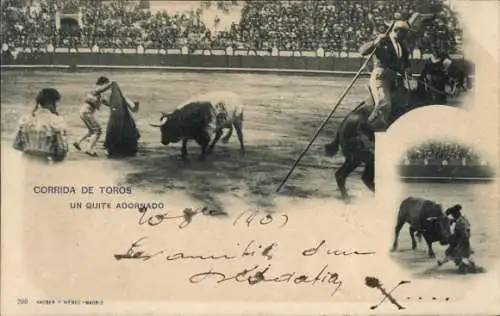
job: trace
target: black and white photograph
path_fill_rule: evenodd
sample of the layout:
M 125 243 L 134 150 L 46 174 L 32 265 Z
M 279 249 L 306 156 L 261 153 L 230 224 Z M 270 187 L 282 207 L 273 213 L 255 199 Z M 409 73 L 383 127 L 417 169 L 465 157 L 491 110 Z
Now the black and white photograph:
M 491 164 L 473 145 L 444 138 L 427 140 L 408 149 L 400 163 L 398 172 L 402 183 L 404 197 L 395 213 L 394 241 L 392 248 L 394 260 L 425 275 L 453 274 L 453 272 L 463 274 L 478 273 L 486 271 L 474 258 L 489 259 L 497 255 L 494 234 L 499 225 L 495 221 L 496 212 L 495 203 L 490 203 L 496 191 L 495 181 L 496 176 Z
M 66 126 L 59 134 L 65 134 L 52 149 L 60 152 L 48 158 L 58 162 L 63 151 L 65 159 L 82 162 L 116 157 L 129 158 L 116 163 L 129 165 L 137 171 L 128 173 L 127 182 L 156 190 L 183 189 L 196 198 L 210 201 L 216 209 L 219 203 L 211 192 L 243 195 L 246 200 L 258 199 L 262 205 L 272 205 L 275 192 L 307 198 L 322 197 L 345 199 L 368 196 L 374 191 L 374 132 L 386 130 L 394 120 L 413 108 L 434 104 L 460 105 L 461 99 L 473 88 L 473 63 L 461 53 L 462 31 L 458 18 L 448 5 L 435 1 L 238 1 L 188 1 L 179 3 L 191 12 L 168 12 L 174 3 L 155 1 L 22 1 L 3 1 L 3 63 L 2 110 L 4 139 L 27 125 L 18 119 L 27 113 L 35 120 L 39 113 L 55 114 Z M 240 21 L 229 21 L 237 11 Z M 32 151 L 28 142 L 20 151 Z M 44 89 L 55 89 L 56 98 Z
M 1 70 L 2 258 L 2 314 L 14 315 L 62 313 L 171 314 L 278 314 L 290 309 L 298 313 L 390 313 L 405 309 L 426 315 L 431 311 L 424 303 L 448 302 L 438 308 L 439 313 L 455 311 L 468 295 L 467 281 L 496 273 L 498 257 L 495 248 L 498 192 L 493 189 L 497 178 L 498 88 L 496 40 L 500 5 L 490 1 L 446 0 L 183 0 L 1 0 Z M 447 300 L 440 291 L 450 284 L 440 280 L 447 277 L 463 282 Z M 428 138 L 425 132 L 445 126 L 451 130 Z M 460 130 L 466 128 L 479 132 L 476 138 L 467 138 Z M 419 133 L 418 141 L 411 143 L 407 133 Z

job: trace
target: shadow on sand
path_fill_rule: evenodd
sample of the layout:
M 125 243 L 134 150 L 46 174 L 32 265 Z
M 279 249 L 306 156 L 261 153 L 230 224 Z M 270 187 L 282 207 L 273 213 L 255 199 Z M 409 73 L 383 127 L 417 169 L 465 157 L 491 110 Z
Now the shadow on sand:
M 215 147 L 214 152 L 203 161 L 198 160 L 200 148 L 193 144 L 188 149 L 190 155 L 188 161 L 181 160 L 180 155 L 179 145 L 169 146 L 154 146 L 147 144 L 136 157 L 127 159 L 127 163 L 133 165 L 134 171 L 126 175 L 125 181 L 132 185 L 146 189 L 153 190 L 157 193 L 163 193 L 169 190 L 182 190 L 192 197 L 204 203 L 207 207 L 219 210 L 224 210 L 219 197 L 229 195 L 242 199 L 246 203 L 268 211 L 274 204 L 274 200 L 278 195 L 275 191 L 279 184 L 287 173 L 301 149 L 297 144 L 290 149 L 282 145 L 270 145 L 248 146 L 244 156 L 240 153 L 239 148 L 231 145 L 219 145 Z M 332 176 L 333 168 L 338 164 L 317 153 L 312 152 L 307 159 L 303 161 L 290 178 L 281 195 L 304 198 L 321 197 L 331 197 L 336 195 Z
M 418 249 L 414 250 L 410 249 L 403 249 L 395 252 L 391 252 L 391 258 L 406 268 L 412 271 L 414 276 L 422 278 L 434 278 L 442 276 L 446 277 L 451 276 L 458 276 L 463 274 L 459 272 L 458 268 L 452 261 L 448 262 L 441 266 L 438 266 L 437 260 L 444 257 L 444 251 L 441 249 L 434 249 L 436 253 L 436 258 L 429 258 L 427 250 L 423 249 Z M 486 272 L 484 268 L 480 266 L 477 266 L 477 271 L 469 274 L 478 274 Z

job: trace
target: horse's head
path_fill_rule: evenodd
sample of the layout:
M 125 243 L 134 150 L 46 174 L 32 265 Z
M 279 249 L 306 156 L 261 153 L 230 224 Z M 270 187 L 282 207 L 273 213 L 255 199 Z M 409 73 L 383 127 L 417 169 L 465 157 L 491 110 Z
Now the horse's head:
M 449 76 L 443 67 L 437 70 L 435 70 L 430 74 L 425 71 L 425 69 L 417 76 L 415 76 L 414 83 L 415 81 L 414 88 L 411 93 L 412 102 L 416 105 L 413 107 L 436 104 L 447 104 L 447 94 L 446 87 L 449 81 Z
M 458 60 L 452 60 L 447 54 L 439 54 L 440 61 L 435 63 L 427 63 L 422 72 L 426 74 L 422 76 L 420 81 L 419 79 L 419 92 L 431 103 L 436 104 L 434 103 L 446 104 L 447 96 L 457 97 L 462 92 L 471 88 L 469 75 L 470 71 L 467 66 L 466 62 Z
M 470 77 L 467 71 L 455 63 L 449 67 L 447 72 L 448 78 L 448 89 L 450 94 L 454 96 L 458 96 L 461 92 L 466 91 L 472 88 L 471 85 Z

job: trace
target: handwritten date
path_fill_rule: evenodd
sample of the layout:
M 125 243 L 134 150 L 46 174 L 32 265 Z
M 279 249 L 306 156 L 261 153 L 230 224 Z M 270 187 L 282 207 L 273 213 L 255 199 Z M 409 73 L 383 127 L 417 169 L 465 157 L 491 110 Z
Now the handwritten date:
M 140 215 L 138 220 L 139 225 L 147 225 L 152 227 L 169 222 L 178 222 L 178 228 L 183 229 L 187 227 L 192 223 L 194 219 L 200 215 L 227 215 L 226 213 L 210 210 L 206 207 L 199 209 L 185 208 L 179 215 L 172 215 L 171 212 L 156 213 L 152 210 L 142 206 L 138 211 Z M 243 225 L 249 228 L 253 226 L 272 226 L 273 224 L 277 224 L 279 228 L 285 227 L 289 219 L 286 214 L 273 215 L 271 214 L 263 214 L 259 212 L 248 212 L 246 211 L 237 216 L 233 223 L 233 227 L 243 222 Z
M 269 213 L 264 215 L 258 212 L 244 212 L 237 216 L 232 225 L 235 226 L 242 221 L 249 227 L 256 225 L 265 226 L 270 225 L 277 222 L 279 223 L 279 229 L 287 225 L 289 219 L 287 214 L 279 214 L 275 216 Z

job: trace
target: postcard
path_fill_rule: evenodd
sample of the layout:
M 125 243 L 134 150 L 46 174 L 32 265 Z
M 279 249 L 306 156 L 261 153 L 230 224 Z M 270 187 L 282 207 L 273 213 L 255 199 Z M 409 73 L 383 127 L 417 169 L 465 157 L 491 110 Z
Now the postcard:
M 196 1 L 2 0 L 1 173 L 1 315 L 232 315 L 485 314 L 500 313 L 500 227 L 499 166 L 500 135 L 499 54 L 499 1 L 434 0 Z

